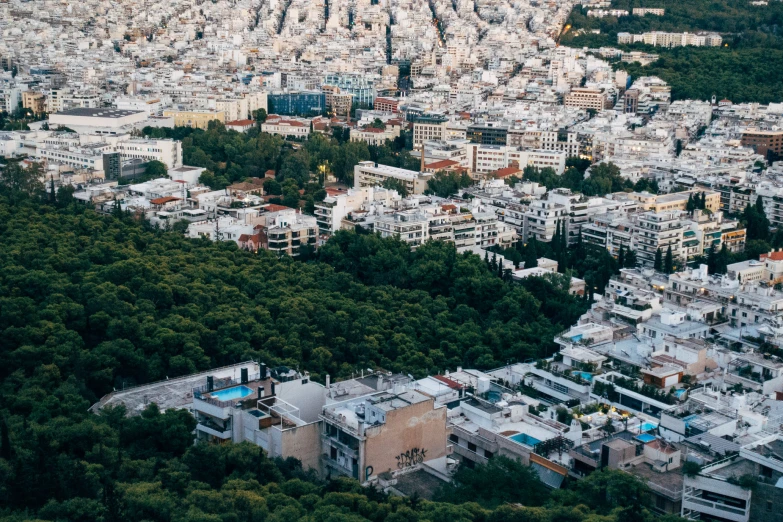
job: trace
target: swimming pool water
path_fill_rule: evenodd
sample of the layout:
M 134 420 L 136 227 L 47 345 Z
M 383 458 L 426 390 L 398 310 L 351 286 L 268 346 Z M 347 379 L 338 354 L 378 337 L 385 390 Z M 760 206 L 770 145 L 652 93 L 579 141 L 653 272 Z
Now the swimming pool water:
M 658 427 L 656 426 L 658 425 L 648 422 L 646 422 L 642 424 L 640 428 L 642 432 L 645 432 L 650 431 Z
M 222 401 L 227 401 L 245 397 L 252 394 L 253 390 L 246 386 L 237 386 L 239 387 L 230 388 L 222 390 L 211 392 L 211 396 L 216 399 Z
M 645 433 L 637 436 L 636 439 L 644 443 L 647 443 L 652 441 L 655 440 L 655 436 L 648 434 Z
M 578 376 L 587 381 L 592 381 L 593 377 L 591 373 L 587 372 L 579 371 L 574 371 L 576 372 L 572 372 L 572 374 Z
M 541 441 L 524 433 L 519 433 L 508 438 L 521 444 L 524 444 L 532 447 L 541 442 Z

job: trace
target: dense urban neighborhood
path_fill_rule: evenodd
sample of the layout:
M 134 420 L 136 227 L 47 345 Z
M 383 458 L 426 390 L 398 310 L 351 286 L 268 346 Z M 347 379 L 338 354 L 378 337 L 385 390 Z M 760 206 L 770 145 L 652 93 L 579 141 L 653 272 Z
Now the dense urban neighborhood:
M 773 522 L 783 514 L 783 157 L 783 3 L 762 1 L 630 2 L 626 0 L 427 0 L 170 0 L 96 1 L 0 0 L 0 522 L 40 521 L 120 522 L 418 522 Z

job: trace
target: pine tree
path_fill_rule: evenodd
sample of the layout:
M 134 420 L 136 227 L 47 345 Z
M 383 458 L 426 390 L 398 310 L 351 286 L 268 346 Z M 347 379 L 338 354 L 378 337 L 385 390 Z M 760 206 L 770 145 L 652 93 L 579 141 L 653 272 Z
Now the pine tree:
M 490 267 L 490 271 L 494 273 L 495 272 L 497 271 L 497 265 L 498 267 L 497 260 L 497 256 L 493 252 L 493 256 L 491 260 Z
M 551 243 L 552 245 L 553 251 L 556 252 L 559 250 L 560 240 L 561 228 L 560 224 L 560 220 L 558 220 L 556 224 L 556 230 Z
M 671 246 L 668 246 L 665 257 L 664 264 L 664 272 L 671 275 L 674 271 L 673 257 L 672 253 Z
M 561 251 L 565 253 L 566 252 L 567 252 L 569 240 L 568 242 L 567 224 L 564 220 L 562 228 L 561 241 Z
M 660 249 L 661 248 L 658 248 L 655 255 L 654 264 L 654 269 L 657 271 L 662 271 L 663 266 L 662 257 L 662 253 Z

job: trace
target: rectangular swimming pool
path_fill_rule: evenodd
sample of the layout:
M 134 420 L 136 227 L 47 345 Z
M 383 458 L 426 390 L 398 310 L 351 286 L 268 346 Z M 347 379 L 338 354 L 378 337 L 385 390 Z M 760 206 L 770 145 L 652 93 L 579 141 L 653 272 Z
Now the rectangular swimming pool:
M 646 422 L 641 425 L 640 430 L 641 432 L 645 432 L 653 430 L 658 427 L 656 426 L 658 425 L 648 422 Z
M 211 396 L 216 399 L 222 401 L 228 401 L 245 397 L 250 395 L 254 392 L 252 389 L 246 386 L 239 386 L 235 387 L 211 392 Z
M 652 441 L 656 438 L 652 435 L 644 433 L 646 434 L 637 435 L 636 439 L 646 444 L 647 443 Z
M 518 443 L 533 447 L 537 444 L 541 442 L 541 441 L 524 433 L 518 433 L 518 434 L 508 437 L 512 440 Z

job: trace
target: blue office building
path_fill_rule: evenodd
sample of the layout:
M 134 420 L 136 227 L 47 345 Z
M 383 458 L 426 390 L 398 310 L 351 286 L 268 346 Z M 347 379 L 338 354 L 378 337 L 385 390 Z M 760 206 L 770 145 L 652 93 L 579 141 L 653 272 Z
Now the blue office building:
M 352 74 L 330 74 L 326 76 L 323 84 L 333 86 L 339 87 L 342 92 L 353 94 L 353 103 L 372 107 L 376 94 L 374 80 L 369 79 L 365 76 L 351 73 Z
M 290 91 L 286 92 L 278 92 L 268 94 L 268 113 L 289 116 L 298 116 L 307 117 L 321 114 L 325 110 L 326 104 L 325 94 L 320 91 Z

